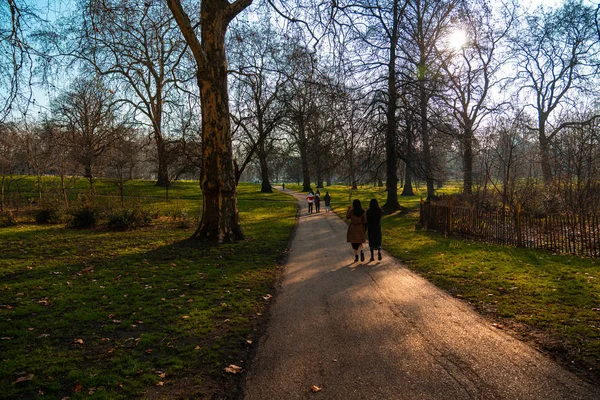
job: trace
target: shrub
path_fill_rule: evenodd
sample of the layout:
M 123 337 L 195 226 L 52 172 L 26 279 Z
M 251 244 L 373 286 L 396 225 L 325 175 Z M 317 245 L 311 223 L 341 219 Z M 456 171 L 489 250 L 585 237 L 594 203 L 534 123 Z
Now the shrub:
M 55 224 L 60 223 L 62 219 L 62 215 L 60 211 L 56 209 L 49 208 L 45 208 L 38 211 L 35 217 L 36 223 L 41 224 Z
M 98 218 L 98 212 L 93 209 L 85 207 L 74 211 L 72 214 L 72 217 L 69 226 L 73 228 L 87 228 L 95 226 Z
M 14 215 L 11 211 L 5 211 L 1 213 L 0 214 L 0 227 L 8 227 L 15 226 L 18 224 Z
M 108 218 L 108 228 L 116 230 L 123 230 L 136 229 L 150 224 L 151 220 L 151 217 L 149 213 L 139 209 L 124 209 L 112 212 Z

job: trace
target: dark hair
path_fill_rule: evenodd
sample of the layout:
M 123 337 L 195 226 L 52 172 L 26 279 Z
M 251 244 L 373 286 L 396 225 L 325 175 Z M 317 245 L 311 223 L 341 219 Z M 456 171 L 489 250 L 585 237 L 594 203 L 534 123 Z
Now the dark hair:
M 377 199 L 374 198 L 370 200 L 369 209 L 367 213 L 367 218 L 371 218 L 375 217 L 379 219 L 383 216 L 383 212 L 378 203 Z
M 359 199 L 355 199 L 353 202 L 353 214 L 358 217 L 359 217 L 365 212 L 362 207 Z

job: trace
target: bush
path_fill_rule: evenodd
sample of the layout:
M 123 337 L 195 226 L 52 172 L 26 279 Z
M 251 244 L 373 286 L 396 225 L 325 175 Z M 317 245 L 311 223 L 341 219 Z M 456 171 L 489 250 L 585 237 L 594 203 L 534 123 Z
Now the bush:
M 123 230 L 136 229 L 150 224 L 151 220 L 151 217 L 149 213 L 139 209 L 123 209 L 109 214 L 108 221 L 108 228 L 116 230 Z
M 0 227 L 7 227 L 16 226 L 17 224 L 16 218 L 15 218 L 14 214 L 10 211 L 7 211 L 0 213 Z
M 98 213 L 96 210 L 89 208 L 82 208 L 77 210 L 72 213 L 72 217 L 69 226 L 73 228 L 89 228 L 95 226 L 98 218 Z
M 59 210 L 50 208 L 41 209 L 41 210 L 36 213 L 35 219 L 36 223 L 41 224 L 56 224 L 61 222 L 62 218 L 61 212 Z

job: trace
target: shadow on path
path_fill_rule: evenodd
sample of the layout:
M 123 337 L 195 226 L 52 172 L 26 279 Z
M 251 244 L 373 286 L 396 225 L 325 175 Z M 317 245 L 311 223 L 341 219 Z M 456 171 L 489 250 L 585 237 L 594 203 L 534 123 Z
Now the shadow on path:
M 354 262 L 351 247 L 345 240 L 347 225 L 333 213 L 307 214 L 304 194 L 294 194 L 301 206 L 299 222 L 280 289 L 276 295 L 266 333 L 260 341 L 245 382 L 245 399 L 300 399 L 318 396 L 328 399 L 600 399 L 600 389 L 584 382 L 525 344 L 494 328 L 470 308 L 397 263 L 385 253 L 383 261 L 367 262 Z M 322 389 L 318 395 L 311 392 L 312 384 Z

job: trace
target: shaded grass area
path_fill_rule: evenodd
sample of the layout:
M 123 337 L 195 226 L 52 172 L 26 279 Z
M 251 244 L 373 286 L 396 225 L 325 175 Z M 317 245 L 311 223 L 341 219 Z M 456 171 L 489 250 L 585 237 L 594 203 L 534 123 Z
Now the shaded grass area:
M 416 231 L 415 226 L 419 217 L 419 196 L 400 197 L 400 204 L 407 209 L 384 216 L 382 223 L 384 248 L 391 254 L 441 288 L 473 305 L 476 310 L 488 317 L 502 329 L 506 329 L 533 344 L 542 351 L 550 354 L 562 363 L 579 372 L 580 376 L 600 384 L 600 260 L 566 255 L 554 255 L 550 252 L 493 245 L 455 237 L 448 238 L 434 232 Z M 377 198 L 381 204 L 385 203 L 386 193 L 384 188 L 362 187 L 351 193 L 350 188 L 342 185 L 324 188 L 332 195 L 334 211 L 344 219 L 349 197 L 359 198 L 366 209 L 371 198 Z M 450 186 L 438 192 L 451 192 L 457 188 Z
M 230 364 L 242 365 L 262 310 L 269 301 L 264 298 L 271 289 L 295 223 L 295 206 L 287 196 L 279 194 L 260 194 L 258 185 L 241 184 L 239 202 L 241 222 L 248 240 L 234 244 L 215 246 L 186 240 L 195 228 L 179 229 L 177 224 L 166 218 L 159 218 L 149 227 L 136 231 L 114 232 L 101 228 L 93 230 L 72 230 L 60 225 L 38 225 L 22 221 L 18 227 L 0 228 L 0 398 L 7 398 L 89 398 L 209 398 L 216 393 L 219 398 L 234 398 L 238 393 L 237 378 L 222 372 Z M 184 201 L 179 205 L 190 212 L 198 208 L 198 193 L 195 200 Z M 164 213 L 169 204 L 158 204 L 157 208 Z

